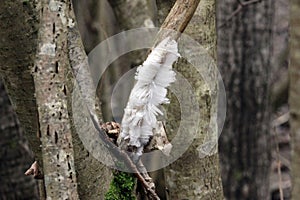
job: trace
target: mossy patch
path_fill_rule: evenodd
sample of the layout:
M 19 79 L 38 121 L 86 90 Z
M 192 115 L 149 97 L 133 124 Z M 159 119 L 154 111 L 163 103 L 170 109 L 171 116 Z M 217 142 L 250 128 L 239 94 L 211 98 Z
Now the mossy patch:
M 125 172 L 115 171 L 114 173 L 114 177 L 110 185 L 109 191 L 105 194 L 105 200 L 135 200 L 134 191 L 133 191 L 135 187 L 135 179 L 132 174 L 127 173 Z

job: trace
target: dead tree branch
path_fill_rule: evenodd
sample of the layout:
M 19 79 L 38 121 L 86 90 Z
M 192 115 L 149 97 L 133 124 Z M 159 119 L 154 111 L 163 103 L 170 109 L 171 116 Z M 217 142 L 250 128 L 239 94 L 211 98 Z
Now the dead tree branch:
M 33 175 L 35 179 L 43 179 L 44 177 L 40 170 L 39 171 L 39 166 L 36 160 L 24 174 L 27 176 L 32 175 Z
M 150 194 L 153 198 L 159 200 L 159 198 L 155 191 L 152 189 L 151 185 L 147 182 L 143 176 L 139 171 L 136 166 L 128 155 L 124 150 L 119 149 L 116 145 L 112 143 L 110 139 L 106 134 L 101 128 L 95 115 L 93 114 L 89 111 L 90 112 L 90 116 L 92 120 L 94 126 L 99 133 L 99 138 L 100 136 L 101 141 L 105 142 L 106 146 L 110 151 L 113 155 L 121 159 L 131 171 L 133 171 L 138 180 L 141 182 L 144 187 Z
M 286 121 L 286 117 L 288 120 L 289 114 L 290 113 L 287 113 L 283 115 L 276 119 L 276 121 L 274 120 L 276 122 L 273 122 L 273 128 L 275 135 L 275 139 L 276 151 L 276 155 L 277 165 L 276 165 L 278 176 L 279 188 L 280 200 L 284 200 L 282 178 L 281 168 L 281 164 L 279 148 L 278 136 L 277 129 L 281 122 L 282 125 L 282 122 Z
M 163 23 L 161 27 L 161 30 L 158 34 L 155 44 L 159 43 L 161 40 L 169 36 L 173 39 L 177 40 L 180 37 L 180 33 L 183 33 L 188 24 L 192 18 L 193 15 L 196 10 L 200 0 L 177 0 L 167 16 Z M 164 29 L 168 29 L 177 32 L 168 32 L 162 31 Z

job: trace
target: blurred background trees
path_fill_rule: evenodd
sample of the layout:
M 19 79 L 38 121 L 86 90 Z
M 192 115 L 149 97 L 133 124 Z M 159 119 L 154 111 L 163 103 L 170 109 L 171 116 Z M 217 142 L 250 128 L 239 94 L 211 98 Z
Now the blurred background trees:
M 0 191 L 0 199 L 38 199 L 38 193 L 36 180 L 31 177 L 25 176 L 24 173 L 26 170 L 32 163 L 34 161 L 32 152 L 29 148 L 28 144 L 18 120 L 16 115 L 10 102 L 7 94 L 4 89 L 4 85 L 0 79 L 0 147 L 1 145 L 0 154 L 0 180 L 1 184 Z
M 288 93 L 287 58 L 288 52 L 287 48 L 289 15 L 288 1 L 247 1 L 232 0 L 219 2 L 217 11 L 218 21 L 218 63 L 227 92 L 228 108 L 226 121 L 219 144 L 223 186 L 226 199 L 280 199 L 279 192 L 284 193 L 285 200 L 289 198 L 291 186 L 290 182 L 289 131 L 286 116 L 288 116 L 287 99 Z
M 197 10 L 185 33 L 189 34 L 208 49 L 212 55 L 218 59 L 218 66 L 225 84 L 228 104 L 227 118 L 219 143 L 223 188 L 226 199 L 290 199 L 291 189 L 291 176 L 289 118 L 288 96 L 290 94 L 292 131 L 295 137 L 297 133 L 297 104 L 299 100 L 296 92 L 299 87 L 297 76 L 297 28 L 292 28 L 292 39 L 291 67 L 290 74 L 293 78 L 289 81 L 288 70 L 288 51 L 289 1 L 281 0 L 253 0 L 247 1 L 235 0 L 217 1 L 217 25 L 214 24 L 214 0 L 201 0 Z M 36 43 L 39 17 L 35 3 L 24 1 L 16 3 L 5 1 L 0 7 L 1 14 L 0 22 L 0 68 L 5 84 L 27 138 L 36 152 L 40 151 L 39 140 L 35 137 L 38 131 L 36 102 L 33 97 L 34 91 L 31 74 L 28 66 L 32 66 Z M 162 23 L 175 1 L 149 0 L 100 0 L 73 0 L 74 8 L 85 51 L 88 53 L 100 42 L 113 35 L 125 30 L 142 27 L 159 27 Z M 1 152 L 0 197 L 14 199 L 37 198 L 36 181 L 22 175 L 26 168 L 30 166 L 32 158 L 17 121 L 1 86 L 0 134 Z M 171 199 L 181 198 L 196 199 L 201 195 L 202 199 L 222 199 L 217 155 L 201 160 L 195 160 L 192 147 L 186 156 L 163 171 L 158 172 L 159 177 L 166 176 L 167 182 L 162 185 L 163 193 L 167 193 L 163 187 L 167 186 Z M 106 169 L 82 148 L 82 143 L 76 143 L 75 162 L 77 176 L 79 183 L 79 194 L 85 199 L 104 198 L 104 192 L 108 188 L 111 177 L 111 171 Z M 142 63 L 148 51 L 142 50 L 127 54 L 114 62 L 105 73 L 98 87 L 97 92 L 102 104 L 103 117 L 105 121 L 112 121 L 110 98 L 114 85 L 126 71 Z M 297 3 L 293 0 L 292 26 L 297 26 Z M 218 45 L 217 57 L 214 51 L 215 34 L 207 31 L 217 27 Z M 295 161 L 297 160 L 297 141 L 294 141 Z M 175 128 L 176 124 L 168 123 L 167 128 Z M 297 199 L 297 187 L 294 187 L 294 199 Z M 290 91 L 295 91 L 294 95 L 287 93 L 290 81 Z M 298 163 L 294 163 L 292 169 L 297 170 Z M 196 84 L 200 84 L 202 80 L 193 80 Z M 183 61 L 176 66 L 186 66 Z M 120 121 L 122 115 L 121 111 L 117 117 Z M 298 184 L 295 173 L 294 185 Z M 35 159 L 42 160 L 37 153 Z M 119 44 L 112 44 L 117 49 Z M 177 108 L 173 105 L 174 114 Z M 123 88 L 124 96 L 127 89 Z M 87 177 L 85 171 L 91 174 Z M 76 142 L 80 140 L 74 136 Z M 200 92 L 199 96 L 206 94 Z M 196 191 L 196 186 L 201 189 Z
M 274 6 L 271 0 L 259 1 L 252 1 L 250 2 L 233 0 L 231 1 L 220 1 L 218 5 L 218 61 L 220 70 L 225 84 L 227 97 L 227 111 L 226 122 L 220 140 L 220 158 L 222 163 L 223 185 L 227 186 L 224 191 L 225 195 L 228 199 L 269 199 L 269 194 L 265 191 L 268 191 L 270 159 L 270 130 L 269 88 L 270 74 L 272 70 L 271 63 L 272 50 L 273 46 L 272 34 Z

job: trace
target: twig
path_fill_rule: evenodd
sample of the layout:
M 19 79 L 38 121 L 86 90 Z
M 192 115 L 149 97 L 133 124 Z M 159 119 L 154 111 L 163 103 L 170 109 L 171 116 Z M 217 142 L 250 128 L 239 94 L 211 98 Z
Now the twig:
M 35 179 L 43 179 L 44 177 L 42 173 L 40 172 L 39 167 L 37 162 L 36 160 L 24 174 L 27 176 L 32 175 L 33 175 Z
M 173 39 L 176 40 L 180 37 L 180 33 L 183 33 L 195 12 L 200 1 L 201 0 L 177 0 L 167 16 L 163 23 L 159 32 L 157 36 L 157 41 L 156 39 L 155 45 L 161 41 L 163 39 L 169 36 Z M 171 32 L 167 32 L 163 30 L 168 29 L 173 31 Z
M 289 114 L 290 116 L 289 112 L 286 112 L 286 113 L 282 115 L 274 120 L 273 121 L 272 123 L 273 127 L 277 127 L 289 121 Z
M 251 4 L 257 3 L 261 1 L 262 0 L 253 0 L 245 1 L 237 0 L 239 4 L 238 6 L 226 20 L 225 22 L 218 26 L 218 28 L 221 28 L 222 27 L 235 16 L 245 7 Z
M 121 157 L 122 160 L 122 162 L 123 160 L 127 167 L 133 171 L 135 175 L 142 184 L 144 187 L 150 194 L 154 199 L 158 200 L 160 199 L 156 193 L 148 183 L 143 176 L 139 171 L 136 166 L 126 152 L 120 149 L 115 145 L 114 145 L 106 134 L 101 128 L 95 115 L 91 113 L 89 109 L 88 110 L 94 126 L 99 133 L 100 139 L 105 143 L 106 147 L 110 149 L 110 152 L 114 154 L 117 157 Z
M 245 1 L 237 0 L 240 5 L 245 6 L 249 5 L 250 4 L 256 3 L 262 0 L 253 0 Z
M 281 162 L 279 158 L 279 147 L 278 140 L 277 136 L 278 138 L 277 129 L 276 131 L 277 127 L 278 126 L 273 126 L 275 134 L 275 139 L 276 151 L 277 167 L 277 171 L 279 179 L 279 184 L 278 184 L 280 196 L 280 200 L 284 200 L 283 192 L 282 183 L 281 165 Z
M 134 173 L 138 179 L 142 184 L 146 190 L 148 192 L 149 192 L 152 197 L 157 200 L 160 200 L 159 196 L 156 193 L 152 188 L 150 184 L 148 184 L 148 183 L 139 171 L 136 166 L 125 152 L 122 149 L 121 154 L 121 156 L 122 154 L 124 158 L 127 163 L 134 172 Z
M 200 1 L 201 0 L 177 0 L 167 16 L 163 23 L 161 27 L 162 28 L 168 29 L 180 32 L 181 33 L 184 31 L 195 12 Z

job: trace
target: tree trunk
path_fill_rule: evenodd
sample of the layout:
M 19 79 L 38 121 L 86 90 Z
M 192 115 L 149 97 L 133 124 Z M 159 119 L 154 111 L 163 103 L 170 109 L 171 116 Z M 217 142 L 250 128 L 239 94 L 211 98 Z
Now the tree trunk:
M 45 186 L 48 190 L 47 196 L 59 197 L 65 192 L 58 180 L 67 182 L 66 186 L 71 186 L 69 191 L 76 198 L 76 186 L 78 183 L 78 192 L 81 198 L 86 199 L 103 199 L 111 178 L 111 171 L 90 155 L 83 145 L 73 125 L 71 114 L 72 113 L 70 100 L 72 99 L 72 90 L 74 78 L 70 69 L 69 56 L 72 60 L 71 65 L 74 72 L 76 68 L 75 64 L 83 64 L 87 67 L 87 60 L 74 19 L 72 7 L 69 1 L 49 1 L 50 11 L 45 7 L 44 12 L 60 12 L 44 24 L 40 25 L 47 28 L 48 37 L 43 36 L 45 45 L 40 44 L 38 54 L 45 64 L 37 63 L 37 68 L 33 67 L 38 44 L 37 35 L 40 17 L 39 13 L 41 4 L 36 1 L 27 1 L 13 2 L 7 1 L 0 5 L 1 13 L 0 33 L 2 39 L 0 51 L 0 72 L 4 79 L 5 84 L 13 104 L 17 112 L 19 118 L 24 128 L 35 155 L 41 155 L 40 140 L 41 135 L 45 136 L 42 140 L 44 145 L 48 142 L 52 142 L 53 146 L 49 150 L 43 145 L 43 153 L 45 153 L 45 159 L 53 156 L 53 163 L 43 160 L 48 164 L 55 164 L 51 167 L 49 165 L 45 172 L 46 182 L 53 178 L 54 184 Z M 37 107 L 35 99 L 35 89 L 32 74 L 34 74 L 38 90 L 36 95 L 39 99 L 38 104 L 41 129 L 38 128 Z M 56 170 L 61 177 L 54 177 L 58 174 L 52 173 Z M 61 180 L 62 176 L 66 176 L 64 180 Z M 48 41 L 52 36 L 53 41 Z M 59 149 L 64 146 L 66 149 Z M 49 139 L 46 143 L 46 138 Z
M 175 67 L 178 72 L 185 77 L 194 89 L 194 93 L 197 98 L 197 103 L 199 103 L 201 120 L 199 124 L 195 125 L 199 128 L 195 138 L 186 152 L 177 160 L 165 169 L 166 182 L 169 193 L 169 199 L 223 199 L 223 194 L 219 168 L 218 155 L 217 153 L 201 158 L 197 148 L 202 145 L 205 140 L 205 134 L 211 118 L 211 113 L 217 109 L 217 82 L 214 82 L 214 90 L 207 90 L 206 84 L 204 80 L 200 78 L 198 72 L 189 64 L 182 59 Z M 209 0 L 202 0 L 198 6 L 196 11 L 192 19 L 184 32 L 191 36 L 205 48 L 208 50 L 208 55 L 215 57 L 216 38 L 215 25 L 215 1 Z M 179 105 L 175 97 L 171 97 L 171 103 L 168 107 L 168 118 L 166 124 L 168 137 L 173 138 L 179 125 L 180 120 L 180 109 L 184 109 L 184 104 Z M 167 6 L 171 6 L 172 2 L 166 5 L 166 2 L 158 2 L 158 10 L 169 10 Z M 199 52 L 192 52 L 192 58 L 196 60 Z M 217 136 L 217 129 L 210 131 L 211 135 Z M 209 76 L 216 80 L 214 69 Z M 187 98 L 187 94 L 182 94 L 182 98 Z M 186 132 L 190 127 L 184 127 Z M 182 93 L 184 93 L 185 88 L 182 88 Z M 159 14 L 160 18 L 165 15 Z M 217 121 L 213 121 L 215 126 Z M 177 134 L 185 134 L 184 132 Z M 215 136 L 215 142 L 217 141 Z
M 225 196 L 229 199 L 268 199 L 269 195 L 268 185 L 268 178 L 270 163 L 269 123 L 270 111 L 268 105 L 268 87 L 271 65 L 270 67 L 272 44 L 272 19 L 273 5 L 271 0 L 249 2 L 232 0 L 220 1 L 218 5 L 218 57 L 219 67 L 225 84 L 227 95 L 227 119 L 220 140 L 220 157 L 222 165 L 222 176 Z
M 0 4 L 1 17 L 0 18 L 0 36 L 2 39 L 0 45 L 0 73 L 3 78 L 3 82 L 5 86 L 13 107 L 24 130 L 26 138 L 29 140 L 30 147 L 34 153 L 35 158 L 42 168 L 42 159 L 40 143 L 38 131 L 38 118 L 35 98 L 34 95 L 34 85 L 30 67 L 34 65 L 34 58 L 37 47 L 37 34 L 40 16 L 37 2 L 20 1 L 16 2 L 6 1 Z
M 70 117 L 68 112 L 67 99 L 69 92 L 69 88 L 67 87 L 68 75 L 70 68 L 70 64 L 68 60 L 67 37 L 67 26 L 64 25 L 68 19 L 66 15 L 68 11 L 66 2 L 50 2 L 42 1 L 41 18 L 41 26 L 39 30 L 39 39 L 38 50 L 33 71 L 34 80 L 39 118 L 39 127 L 41 136 L 43 159 L 45 186 L 47 198 L 59 199 L 64 198 L 78 199 L 76 175 L 75 171 L 73 146 L 70 125 Z
M 1 184 L 0 191 L 0 199 L 38 199 L 38 194 L 36 181 L 31 177 L 25 176 L 24 173 L 28 167 L 32 164 L 33 158 L 32 153 L 29 148 L 23 132 L 20 126 L 17 118 L 14 112 L 7 95 L 4 89 L 4 84 L 0 81 L 0 144 L 1 148 L 0 155 L 0 180 Z
M 291 3 L 290 34 L 290 55 L 289 76 L 290 80 L 289 97 L 290 113 L 290 117 L 292 141 L 292 199 L 295 200 L 300 198 L 300 172 L 299 168 L 300 164 L 300 148 L 299 144 L 300 140 L 300 89 L 299 85 L 300 83 L 300 28 L 299 20 L 300 20 L 299 14 L 300 6 L 300 1 L 292 0 Z

